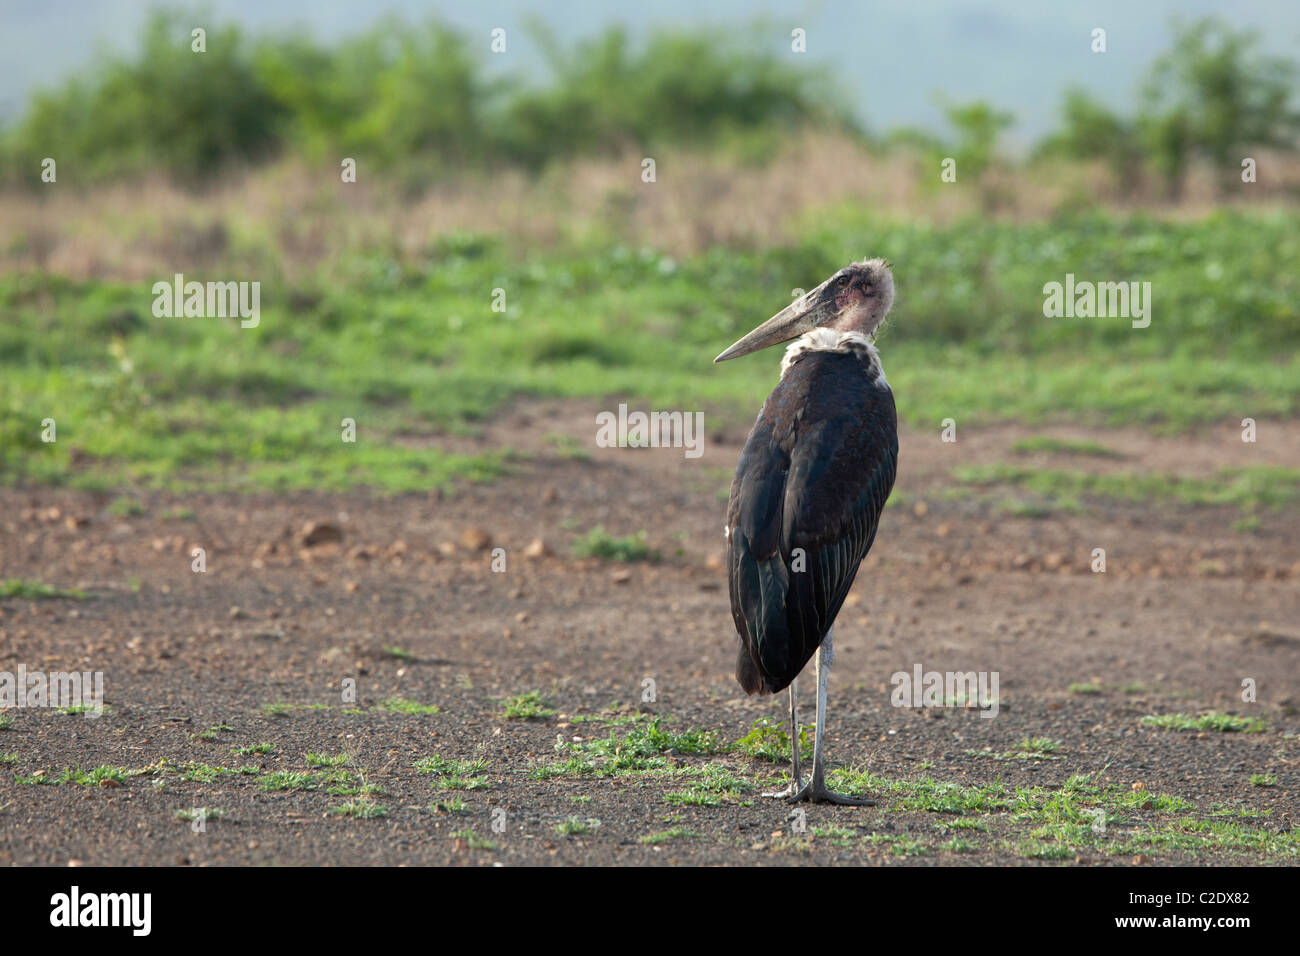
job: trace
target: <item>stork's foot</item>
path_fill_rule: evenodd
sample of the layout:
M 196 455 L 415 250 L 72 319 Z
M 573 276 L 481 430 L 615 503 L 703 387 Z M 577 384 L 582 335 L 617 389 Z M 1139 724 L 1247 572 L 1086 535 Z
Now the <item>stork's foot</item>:
M 787 801 L 792 804 L 803 801 L 849 806 L 876 806 L 875 802 L 869 799 L 851 796 L 832 791 L 826 788 L 824 784 L 811 781 L 796 792 L 786 797 Z

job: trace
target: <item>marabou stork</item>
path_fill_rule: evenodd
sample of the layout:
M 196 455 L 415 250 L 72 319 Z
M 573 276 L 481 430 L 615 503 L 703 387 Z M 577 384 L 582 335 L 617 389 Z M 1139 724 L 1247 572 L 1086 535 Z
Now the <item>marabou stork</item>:
M 894 291 L 889 263 L 880 259 L 851 263 L 738 341 L 714 360 L 720 362 L 799 337 L 786 349 L 779 382 L 767 399 L 743 449 L 731 488 L 726 528 L 731 609 L 740 640 L 736 678 L 747 693 L 776 693 L 788 687 L 794 772 L 789 787 L 770 797 L 851 805 L 872 805 L 869 801 L 834 793 L 825 786 L 823 756 L 829 670 L 833 660 L 833 623 L 872 544 L 895 477 L 898 448 L 895 404 L 872 338 L 893 303 Z M 797 677 L 816 652 L 817 710 L 813 773 L 808 784 L 801 780 L 797 710 Z

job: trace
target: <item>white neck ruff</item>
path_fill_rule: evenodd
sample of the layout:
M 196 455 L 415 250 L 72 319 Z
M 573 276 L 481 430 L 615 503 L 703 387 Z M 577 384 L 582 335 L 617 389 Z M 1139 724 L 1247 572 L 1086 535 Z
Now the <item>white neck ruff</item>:
M 877 349 L 867 336 L 859 332 L 850 331 L 846 332 L 828 328 L 816 328 L 804 334 L 789 345 L 782 360 L 781 373 L 783 377 L 792 365 L 808 352 L 823 351 L 854 353 L 865 356 L 869 364 L 874 366 L 882 383 L 888 387 Z

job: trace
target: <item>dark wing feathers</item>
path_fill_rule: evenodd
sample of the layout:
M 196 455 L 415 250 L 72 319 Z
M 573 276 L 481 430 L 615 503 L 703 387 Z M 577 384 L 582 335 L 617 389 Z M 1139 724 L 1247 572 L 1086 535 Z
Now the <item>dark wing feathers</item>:
M 884 505 L 893 486 L 897 459 L 896 415 L 891 391 L 861 358 L 844 352 L 814 352 L 797 361 L 770 395 L 742 453 L 728 507 L 728 570 L 733 615 L 741 642 L 736 676 L 747 692 L 776 692 L 786 687 L 810 660 L 848 595 L 860 563 L 872 545 Z

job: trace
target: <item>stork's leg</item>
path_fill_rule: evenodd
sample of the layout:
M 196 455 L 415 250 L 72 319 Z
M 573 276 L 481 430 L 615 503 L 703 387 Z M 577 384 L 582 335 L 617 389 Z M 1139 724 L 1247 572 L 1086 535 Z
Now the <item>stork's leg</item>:
M 792 802 L 805 799 L 817 803 L 829 803 L 854 806 L 874 806 L 874 802 L 866 799 L 840 794 L 829 790 L 825 787 L 823 758 L 829 675 L 833 657 L 833 630 L 829 630 L 817 651 L 816 662 L 817 684 L 817 716 L 813 774 L 808 786 L 790 798 Z
M 793 758 L 793 769 L 791 783 L 785 788 L 779 791 L 764 794 L 764 796 L 774 798 L 789 798 L 801 792 L 804 788 L 801 776 L 801 765 L 799 747 L 799 733 L 797 715 L 797 677 L 789 686 L 790 724 L 790 737 L 792 742 Z

